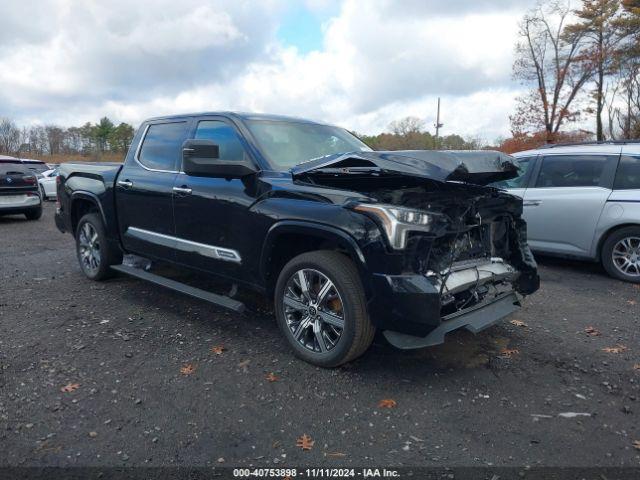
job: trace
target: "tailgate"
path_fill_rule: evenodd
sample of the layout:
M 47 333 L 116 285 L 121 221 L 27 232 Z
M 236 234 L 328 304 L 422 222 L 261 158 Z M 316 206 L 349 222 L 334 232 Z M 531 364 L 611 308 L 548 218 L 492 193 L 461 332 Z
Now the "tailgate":
M 27 172 L 19 167 L 17 169 L 7 166 L 0 169 L 0 194 L 12 194 L 30 191 L 37 189 L 37 180 L 34 174 L 30 172 Z

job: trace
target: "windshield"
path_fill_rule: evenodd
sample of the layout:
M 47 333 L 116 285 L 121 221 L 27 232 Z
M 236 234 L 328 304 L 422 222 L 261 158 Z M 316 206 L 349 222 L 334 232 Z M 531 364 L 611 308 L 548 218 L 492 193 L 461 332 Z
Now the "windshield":
M 285 170 L 303 162 L 329 155 L 358 151 L 372 151 L 369 147 L 347 131 L 341 128 L 310 123 L 263 120 L 247 120 L 247 124 L 263 153 L 271 164 L 278 169 Z

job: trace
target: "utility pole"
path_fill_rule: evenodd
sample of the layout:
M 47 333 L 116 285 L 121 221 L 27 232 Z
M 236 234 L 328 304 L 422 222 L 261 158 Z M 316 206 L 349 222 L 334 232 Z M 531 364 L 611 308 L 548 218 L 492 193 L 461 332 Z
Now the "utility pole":
M 439 129 L 444 126 L 444 124 L 440 122 L 440 97 L 438 97 L 437 104 L 437 114 L 436 123 L 434 124 L 435 128 L 435 148 L 437 149 L 438 147 Z

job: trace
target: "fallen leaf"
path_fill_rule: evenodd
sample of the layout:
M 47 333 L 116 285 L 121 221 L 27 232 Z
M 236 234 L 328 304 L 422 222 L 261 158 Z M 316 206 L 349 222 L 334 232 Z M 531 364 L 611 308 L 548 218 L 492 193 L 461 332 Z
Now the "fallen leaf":
M 600 331 L 596 329 L 596 328 L 592 326 L 589 326 L 584 329 L 585 333 L 590 336 L 597 336 L 601 335 Z
M 379 408 L 394 408 L 397 406 L 397 402 L 395 400 L 391 399 L 384 399 L 380 401 L 378 405 Z
M 88 433 L 89 437 L 94 438 L 98 436 L 97 432 L 93 431 L 91 431 Z
M 629 348 L 627 347 L 619 344 L 614 347 L 606 347 L 601 350 L 607 353 L 612 353 L 616 354 L 621 353 L 627 350 Z
M 76 383 L 70 383 L 65 386 L 64 386 L 59 390 L 64 393 L 69 393 L 73 392 L 79 388 L 80 386 L 80 384 Z
M 500 352 L 501 356 L 507 358 L 511 358 L 515 355 L 519 354 L 519 350 L 517 349 L 511 349 L 503 348 Z
M 184 375 L 190 375 L 194 373 L 195 371 L 195 366 L 192 364 L 187 364 L 180 368 L 180 373 Z
M 219 346 L 214 346 L 211 348 L 211 352 L 217 355 L 221 355 L 226 349 L 223 345 L 217 345 Z
M 632 306 L 637 304 L 638 303 L 634 300 L 629 300 L 628 299 L 627 304 L 632 305 Z
M 311 438 L 311 437 L 305 434 L 304 434 L 299 438 L 297 439 L 296 446 L 299 447 L 304 450 L 311 450 L 315 442 Z
M 640 450 L 640 440 L 637 440 L 633 441 L 633 447 L 638 450 Z
M 278 377 L 272 372 L 266 376 L 266 380 L 267 380 L 270 382 L 274 382 L 278 380 Z
M 248 368 L 247 368 L 250 363 L 250 359 L 246 359 L 248 360 L 240 361 L 242 362 L 238 363 L 238 367 L 242 368 L 244 372 L 248 372 Z
M 524 322 L 520 320 L 514 319 L 509 322 L 515 326 L 522 327 L 527 327 L 528 325 Z
M 330 452 L 332 453 L 328 453 L 327 456 L 332 457 L 346 457 L 346 454 L 341 452 Z
M 591 413 L 581 412 L 563 412 L 558 414 L 559 417 L 566 418 L 587 417 L 591 417 Z
M 635 364 L 633 367 L 634 370 L 640 370 L 640 364 Z

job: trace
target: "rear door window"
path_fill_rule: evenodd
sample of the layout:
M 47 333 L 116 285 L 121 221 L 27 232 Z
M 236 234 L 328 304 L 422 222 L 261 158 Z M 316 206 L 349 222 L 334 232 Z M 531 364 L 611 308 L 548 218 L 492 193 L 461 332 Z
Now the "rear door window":
M 149 126 L 140 149 L 138 156 L 138 160 L 141 164 L 149 169 L 175 172 L 180 158 L 182 145 L 188 136 L 189 125 L 188 122 L 174 122 L 170 123 L 153 124 Z
M 539 174 L 535 186 L 539 188 L 558 187 L 584 187 L 605 186 L 606 180 L 607 165 L 616 160 L 617 156 L 603 155 L 557 155 L 553 156 L 547 156 L 543 158 Z
M 614 184 L 614 190 L 619 190 L 640 189 L 640 156 L 630 156 L 622 155 L 616 174 Z

